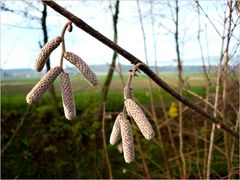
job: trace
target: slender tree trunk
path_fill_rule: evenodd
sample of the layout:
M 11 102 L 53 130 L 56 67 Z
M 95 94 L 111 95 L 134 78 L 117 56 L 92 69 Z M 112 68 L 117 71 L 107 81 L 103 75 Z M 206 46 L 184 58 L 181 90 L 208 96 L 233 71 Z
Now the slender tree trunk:
M 102 119 L 103 109 L 103 105 L 105 102 L 107 98 L 108 93 L 111 82 L 115 67 L 117 57 L 117 53 L 114 51 L 112 58 L 112 62 L 109 69 L 108 73 L 102 88 L 101 94 L 101 98 L 99 110 L 99 119 Z M 117 43 L 118 36 L 117 27 L 118 20 L 119 8 L 119 0 L 116 0 L 115 10 L 115 14 L 113 15 L 113 19 L 114 37 L 114 43 Z
M 201 28 L 200 15 L 200 11 L 199 6 L 197 6 L 198 10 L 198 34 L 197 38 L 198 40 L 199 46 L 201 53 L 202 64 L 204 76 L 205 76 L 206 88 L 206 92 L 205 103 L 204 110 L 207 111 L 208 107 L 209 90 L 210 84 L 211 86 L 211 81 L 208 74 L 209 72 L 209 67 L 207 71 L 204 58 L 202 45 L 201 40 Z M 204 155 L 203 172 L 203 177 L 206 177 L 206 169 L 207 163 L 208 147 L 208 143 L 206 142 L 204 142 Z M 205 139 L 208 139 L 208 135 L 207 128 L 208 125 L 206 121 L 204 123 L 204 127 L 206 131 L 205 132 Z M 196 138 L 196 142 L 198 147 L 198 138 Z M 199 170 L 200 169 L 199 164 L 198 162 L 197 166 Z M 201 173 L 199 178 L 202 179 L 202 176 Z M 198 158 L 199 157 L 199 153 L 197 153 Z M 207 48 L 208 50 L 208 47 Z M 208 56 L 209 58 L 209 55 Z
M 209 150 L 207 164 L 207 179 L 210 179 L 211 170 L 211 166 L 212 154 L 214 141 L 215 127 L 215 125 L 217 124 L 213 123 L 212 126 L 210 138 L 210 141 Z M 221 63 L 219 63 L 217 79 L 216 88 L 215 100 L 214 107 L 214 117 L 216 117 L 217 113 L 216 114 L 217 110 L 218 101 L 220 85 L 221 69 Z
M 216 117 L 217 115 L 218 104 L 220 89 L 220 84 L 222 69 L 222 62 L 224 55 L 224 45 L 225 31 L 226 21 L 224 21 L 223 31 L 222 40 L 221 50 L 220 55 L 220 59 L 218 67 L 217 75 L 216 86 L 215 94 L 214 109 L 213 116 Z M 215 129 L 216 123 L 213 123 L 212 125 L 210 137 L 209 151 L 208 154 L 207 164 L 206 179 L 210 179 L 211 170 L 211 166 L 212 154 L 214 142 Z M 227 15 L 224 15 L 224 19 L 226 16 Z
M 155 61 L 154 59 L 155 65 L 156 73 L 159 74 L 158 66 L 157 57 L 157 40 L 155 31 L 154 27 L 154 23 L 153 8 L 153 1 L 151 4 L 150 15 L 151 13 L 151 22 L 152 32 L 152 36 L 154 43 L 153 41 L 154 55 Z
M 159 128 L 158 129 L 157 117 L 155 108 L 155 104 L 152 89 L 152 83 L 150 77 L 148 80 L 148 88 L 150 96 L 151 112 L 152 113 L 154 122 L 157 130 L 158 140 L 163 152 L 163 158 L 165 162 L 165 165 L 168 179 L 169 178 L 171 178 L 170 170 L 168 160 L 167 155 L 165 151 L 165 147 L 162 138 L 163 140 L 162 135 Z M 144 50 L 145 54 L 146 64 L 149 65 L 148 63 L 147 46 L 146 37 L 143 23 L 141 10 L 139 2 L 139 0 L 137 0 L 137 4 L 138 8 L 139 16 L 141 27 L 143 37 L 144 45 Z M 156 57 L 155 60 L 155 64 L 157 65 L 156 61 Z M 154 44 L 155 49 L 156 48 L 156 44 Z M 156 69 L 157 71 L 157 66 Z
M 139 152 L 140 156 L 142 160 L 143 169 L 145 173 L 147 179 L 151 179 L 151 177 L 147 164 L 145 156 L 142 149 L 141 144 L 139 137 L 139 135 L 140 134 L 136 133 L 136 140 L 137 148 Z
M 102 133 L 103 141 L 104 153 L 108 168 L 109 174 L 109 178 L 111 179 L 113 178 L 112 173 L 112 169 L 110 161 L 108 154 L 106 141 L 105 128 L 105 116 L 104 118 L 105 110 L 105 106 L 108 93 L 112 78 L 115 68 L 116 61 L 117 57 L 117 53 L 115 52 L 114 51 L 112 58 L 112 62 L 111 64 L 101 92 L 101 97 L 99 109 L 99 117 L 98 115 L 99 120 L 102 120 Z M 114 37 L 114 43 L 117 43 L 117 28 L 119 9 L 119 0 L 116 0 L 115 9 L 115 14 L 113 15 L 113 19 Z
M 178 73 L 179 89 L 179 93 L 182 97 L 183 87 L 182 69 L 182 63 L 180 57 L 179 40 L 179 9 L 178 0 L 175 1 L 176 5 L 175 12 L 176 13 L 175 28 L 175 34 L 176 50 L 178 66 Z M 186 164 L 183 152 L 183 125 L 182 104 L 183 103 L 179 102 L 179 142 L 180 146 L 179 148 L 182 164 L 182 171 L 183 169 L 182 176 L 184 178 L 186 178 Z
M 40 45 L 41 47 L 48 42 L 47 23 L 46 25 L 47 15 L 47 5 L 43 3 L 43 9 L 42 14 L 41 23 L 43 34 L 43 45 Z M 60 111 L 58 107 L 56 95 L 55 89 L 53 84 L 52 84 L 49 89 L 50 97 L 51 97 L 51 101 L 54 107 L 59 111 Z M 46 62 L 47 71 L 49 71 L 51 69 L 50 62 L 50 57 Z
M 232 0 L 229 0 L 228 6 L 229 6 L 228 24 L 227 40 L 226 45 L 226 58 L 225 63 L 223 69 L 223 92 L 222 96 L 223 100 L 223 119 L 225 120 L 229 119 L 226 116 L 227 91 L 227 77 L 228 71 L 229 53 L 229 46 L 231 38 L 231 34 L 232 14 Z M 224 140 L 226 155 L 227 162 L 228 168 L 228 172 L 229 176 L 231 175 L 232 168 L 232 164 L 230 156 L 230 151 L 229 140 L 230 140 L 227 134 L 227 133 L 224 132 Z
M 102 123 L 102 128 L 103 144 L 103 149 L 106 161 L 106 162 L 108 169 L 109 175 L 109 179 L 113 179 L 112 170 L 111 164 L 108 153 L 107 146 L 105 131 L 105 111 L 106 113 L 105 108 L 105 103 L 104 101 L 103 108 Z

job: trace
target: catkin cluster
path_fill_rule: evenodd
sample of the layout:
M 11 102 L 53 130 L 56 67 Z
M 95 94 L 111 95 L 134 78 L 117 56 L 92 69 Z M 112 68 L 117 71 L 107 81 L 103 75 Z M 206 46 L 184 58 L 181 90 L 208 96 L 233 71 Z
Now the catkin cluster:
M 129 84 L 124 88 L 123 92 L 124 100 L 124 110 L 117 117 L 114 123 L 112 131 L 110 137 L 110 144 L 115 145 L 116 143 L 117 145 L 121 138 L 122 140 L 122 145 L 124 158 L 126 163 L 130 163 L 134 161 L 135 159 L 134 143 L 133 136 L 131 128 L 131 124 L 127 118 L 126 114 L 133 118 L 133 119 L 137 125 L 140 131 L 147 140 L 151 140 L 154 136 L 154 132 L 152 127 L 142 110 L 137 104 L 134 99 L 133 93 L 131 88 Z
M 65 52 L 65 44 L 62 54 L 60 65 L 53 68 L 48 71 L 33 88 L 27 95 L 26 98 L 27 103 L 32 104 L 38 101 L 39 99 L 53 83 L 56 78 L 60 75 L 60 85 L 61 89 L 64 112 L 66 119 L 71 120 L 76 117 L 76 111 L 74 98 L 73 91 L 70 79 L 69 74 L 63 71 L 62 64 L 63 57 L 78 68 L 84 77 L 91 85 L 96 86 L 98 82 L 95 74 L 83 60 L 78 56 L 71 52 Z M 64 43 L 63 38 L 64 32 L 61 37 L 59 36 L 46 43 L 42 48 L 35 62 L 35 70 L 38 72 L 42 71 L 43 68 L 51 53 L 62 43 Z M 69 22 L 66 27 L 73 28 Z

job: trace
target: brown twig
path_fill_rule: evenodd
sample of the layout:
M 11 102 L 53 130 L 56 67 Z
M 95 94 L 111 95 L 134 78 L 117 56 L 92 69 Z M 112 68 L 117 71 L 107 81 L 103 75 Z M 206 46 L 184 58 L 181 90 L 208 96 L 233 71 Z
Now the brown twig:
M 151 177 L 148 166 L 147 165 L 146 158 L 143 152 L 140 140 L 139 135 L 140 134 L 136 133 L 136 140 L 137 148 L 139 152 L 140 156 L 142 160 L 143 169 L 145 172 L 146 177 L 142 178 L 145 179 L 143 178 L 151 179 Z
M 147 75 L 157 84 L 175 98 L 187 106 L 199 113 L 212 123 L 215 123 L 220 125 L 222 129 L 226 131 L 233 136 L 239 139 L 239 135 L 226 125 L 223 123 L 221 118 L 216 118 L 214 117 L 210 114 L 206 112 L 201 108 L 195 105 L 194 103 L 183 96 L 182 96 L 173 89 L 165 82 L 154 72 L 146 65 L 141 61 L 130 53 L 118 45 L 114 43 L 109 39 L 94 29 L 82 20 L 53 1 L 43 0 L 41 1 L 43 2 L 65 17 L 70 20 L 78 27 L 87 33 L 94 37 L 107 46 L 124 57 L 128 60 L 133 64 L 135 64 L 142 63 L 140 67 L 138 68 L 141 70 Z
M 99 119 L 102 119 L 103 109 L 103 104 L 107 99 L 108 94 L 110 85 L 111 85 L 112 79 L 114 72 L 116 64 L 117 54 L 116 52 L 113 52 L 112 61 L 110 66 L 105 80 L 104 81 L 101 91 L 101 96 L 99 108 Z M 116 0 L 115 7 L 115 12 L 112 16 L 113 23 L 114 35 L 113 39 L 114 43 L 117 43 L 118 37 L 118 28 L 117 28 L 119 12 L 119 7 L 120 1 Z
M 41 27 L 43 35 L 43 42 L 42 42 L 43 44 L 40 44 L 40 48 L 42 48 L 45 43 L 46 44 L 48 41 L 48 37 L 47 20 L 48 15 L 47 10 L 47 5 L 43 3 L 43 10 L 40 12 L 42 13 L 41 20 Z M 60 111 L 60 110 L 58 106 L 56 93 L 54 84 L 52 84 L 49 89 L 49 90 L 51 101 L 53 105 L 56 109 L 59 113 Z M 51 68 L 50 61 L 50 57 L 49 57 L 46 62 L 46 72 L 48 72 Z M 33 8 L 34 8 L 31 4 L 30 6 Z
M 155 104 L 153 94 L 153 87 L 152 82 L 150 78 L 148 78 L 148 89 L 150 96 L 150 102 L 151 108 L 152 118 L 155 124 L 158 138 L 163 154 L 164 164 L 166 167 L 166 171 L 168 179 L 171 179 L 170 168 L 168 162 L 167 156 L 165 151 L 164 144 L 162 140 L 162 134 L 159 128 L 158 127 L 158 121 L 155 108 Z M 139 0 L 137 0 L 138 14 L 139 12 L 139 18 L 141 26 L 142 36 L 143 36 L 144 52 L 145 56 L 146 64 L 149 65 L 148 61 L 147 46 L 146 35 L 144 26 L 143 22 L 143 18 L 141 10 L 141 6 L 140 5 Z M 157 60 L 155 57 L 155 64 L 156 64 Z M 157 65 L 156 66 L 156 73 L 157 71 Z M 155 55 L 156 57 L 156 54 Z
M 106 161 L 108 169 L 109 175 L 109 179 L 113 179 L 112 170 L 111 164 L 108 153 L 107 149 L 107 145 L 105 131 L 105 117 L 106 119 L 105 115 L 105 111 L 106 113 L 105 108 L 105 102 L 103 105 L 103 109 L 102 124 L 102 131 L 103 143 L 103 147 Z
M 6 146 L 1 149 L 1 155 L 6 151 L 13 141 L 16 136 L 18 132 L 22 126 L 26 118 L 26 117 L 30 111 L 30 110 L 32 106 L 30 104 L 27 108 L 27 109 L 20 121 L 20 122 L 16 128 L 16 131 L 15 129 L 14 133 L 10 139 L 7 143 Z
M 62 43 L 62 51 L 60 61 L 60 67 L 63 67 L 63 58 L 64 60 L 63 56 L 64 57 L 65 50 L 66 52 L 65 47 L 65 43 L 64 36 L 66 31 L 69 26 L 71 26 L 72 22 L 70 21 L 68 22 L 67 22 L 63 28 L 61 33 Z
M 179 5 L 178 0 L 175 0 L 175 17 L 174 21 L 175 25 L 175 34 L 174 32 L 175 40 L 176 52 L 177 56 L 178 72 L 178 82 L 179 88 L 178 86 L 180 96 L 182 96 L 183 92 L 184 81 L 183 80 L 183 71 L 181 59 L 180 55 L 179 38 Z M 183 106 L 181 102 L 180 101 L 178 106 L 179 108 L 178 118 L 179 124 L 179 151 L 181 159 L 182 165 L 182 177 L 185 178 L 187 174 L 186 169 L 186 161 L 184 156 L 184 152 L 183 145 L 184 144 L 183 139 Z
M 232 0 L 229 0 L 228 3 L 228 7 L 229 11 L 228 20 L 227 37 L 226 42 L 225 56 L 226 58 L 225 62 L 223 66 L 223 84 L 222 101 L 223 101 L 222 105 L 223 111 L 222 109 L 223 115 L 223 119 L 225 119 L 225 123 L 226 122 L 228 118 L 225 117 L 227 117 L 226 113 L 227 101 L 229 95 L 227 91 L 228 85 L 227 75 L 229 72 L 228 67 L 229 69 L 228 64 L 230 60 L 229 53 L 229 48 L 231 37 L 231 32 L 232 20 L 233 4 Z M 227 163 L 229 176 L 229 179 L 231 179 L 232 162 L 231 163 L 230 152 L 230 140 L 227 133 L 225 131 L 224 136 L 224 142 L 226 154 Z
M 217 115 L 218 103 L 219 99 L 220 89 L 221 82 L 220 82 L 222 74 L 222 62 L 224 54 L 223 49 L 224 51 L 224 40 L 226 20 L 224 22 L 222 40 L 220 56 L 219 65 L 218 63 L 217 77 L 216 81 L 215 96 L 214 105 L 213 116 L 216 117 Z M 211 170 L 212 170 L 211 166 L 212 160 L 213 150 L 214 138 L 215 134 L 216 124 L 212 124 L 211 132 L 210 137 L 209 151 L 208 152 L 207 164 L 206 179 L 210 179 Z M 226 13 L 224 11 L 224 17 L 226 17 Z
M 110 84 L 111 86 L 112 78 L 114 73 L 117 56 L 117 54 L 118 53 L 114 52 L 112 58 L 112 62 L 109 68 L 108 73 L 104 82 L 101 92 L 101 97 L 100 101 L 98 118 L 101 119 L 102 119 L 102 123 L 105 124 L 105 118 L 104 116 L 106 112 L 105 109 L 105 105 L 107 98 L 109 90 Z M 118 34 L 117 27 L 119 11 L 119 0 L 116 0 L 115 5 L 115 12 L 116 13 L 112 14 L 113 25 L 114 31 L 114 42 L 117 43 Z M 104 152 L 106 159 L 107 164 L 109 172 L 109 178 L 113 178 L 112 175 L 112 167 L 110 163 L 109 157 L 107 149 L 106 140 L 106 136 L 104 128 L 105 128 L 105 125 L 103 125 L 102 128 L 102 132 L 104 147 Z

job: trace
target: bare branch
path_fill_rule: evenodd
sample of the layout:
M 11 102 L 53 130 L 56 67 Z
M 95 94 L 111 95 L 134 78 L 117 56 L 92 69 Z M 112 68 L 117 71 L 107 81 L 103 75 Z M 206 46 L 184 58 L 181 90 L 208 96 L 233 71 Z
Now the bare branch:
M 204 14 L 209 21 L 212 25 L 216 31 L 219 36 L 222 37 L 221 34 L 216 27 L 212 21 L 207 14 L 203 9 L 197 0 L 196 2 L 198 6 Z
M 40 20 L 40 18 L 36 16 L 30 15 L 29 16 L 28 11 L 19 10 L 13 9 L 11 9 L 5 6 L 5 4 L 4 4 L 0 6 L 1 11 L 3 11 L 17 14 L 18 15 L 22 15 L 20 16 L 26 17 L 32 20 Z
M 127 59 L 133 64 L 136 64 L 141 63 L 141 66 L 139 66 L 140 71 L 141 70 L 152 79 L 155 83 L 166 91 L 175 98 L 184 104 L 197 112 L 206 118 L 206 119 L 203 120 L 207 120 L 213 123 L 219 124 L 223 130 L 227 131 L 228 133 L 237 138 L 239 137 L 239 134 L 234 131 L 222 122 L 224 121 L 220 118 L 216 118 L 207 112 L 206 112 L 201 108 L 197 106 L 191 101 L 183 96 L 182 96 L 173 89 L 145 64 L 133 55 L 118 45 L 113 42 L 109 39 L 97 31 L 82 20 L 56 3 L 53 1 L 42 0 L 43 2 L 65 17 L 70 20 L 78 27 L 87 33 L 94 37 L 107 46 Z

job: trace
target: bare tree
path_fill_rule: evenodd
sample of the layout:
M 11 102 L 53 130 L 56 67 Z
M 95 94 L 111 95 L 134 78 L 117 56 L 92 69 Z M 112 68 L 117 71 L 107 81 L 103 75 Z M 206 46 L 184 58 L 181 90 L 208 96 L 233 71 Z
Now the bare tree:
M 101 97 L 99 109 L 99 119 L 102 120 L 102 130 L 103 144 L 104 152 L 108 168 L 109 174 L 109 178 L 111 179 L 113 178 L 111 165 L 108 154 L 107 147 L 105 131 L 105 106 L 108 93 L 111 82 L 115 68 L 116 61 L 117 57 L 117 53 L 115 52 L 114 51 L 112 58 L 112 62 L 109 68 L 109 70 L 102 88 L 101 95 Z M 117 43 L 118 35 L 117 27 L 119 11 L 119 5 L 120 1 L 118 0 L 116 0 L 115 7 L 115 11 L 114 15 L 112 12 L 113 27 L 114 31 L 114 38 L 113 36 L 114 43 Z
M 25 6 L 21 9 L 15 9 L 10 6 L 10 7 L 5 3 L 3 2 L 1 5 L 1 10 L 20 15 L 25 18 L 25 19 L 30 20 L 38 21 L 41 26 L 41 29 L 43 34 L 43 38 L 42 42 L 38 42 L 41 49 L 42 47 L 42 46 L 48 42 L 48 38 L 47 19 L 47 6 L 43 3 L 40 1 L 35 2 L 35 3 L 28 1 L 23 1 L 23 2 Z M 52 85 L 49 90 L 51 101 L 54 107 L 59 111 L 58 105 L 57 102 L 56 93 L 54 89 L 54 85 Z M 50 63 L 50 58 L 49 58 L 46 63 L 46 68 L 48 72 L 51 68 Z M 35 16 L 36 15 L 31 15 L 30 11 L 35 11 L 41 13 L 41 17 Z M 38 7 L 38 3 L 39 5 L 41 4 L 43 5 L 43 9 L 42 10 Z M 17 26 L 20 28 L 21 28 L 21 26 Z M 27 27 L 30 28 L 32 27 Z
M 42 48 L 42 46 L 48 42 L 48 38 L 47 21 L 47 5 L 43 3 L 43 7 L 41 20 L 41 24 L 43 35 L 43 43 L 42 45 L 39 41 L 40 48 Z M 56 94 L 55 89 L 53 84 L 52 84 L 49 89 L 50 94 L 52 103 L 57 110 L 59 111 L 58 105 L 57 102 Z M 46 66 L 47 70 L 45 71 L 49 71 L 51 68 L 50 61 L 50 57 L 46 62 Z
M 157 131 L 158 140 L 160 145 L 163 152 L 163 158 L 165 163 L 165 167 L 167 172 L 167 177 L 170 178 L 171 178 L 170 168 L 169 166 L 167 154 L 165 151 L 165 149 L 163 141 L 163 137 L 161 131 L 158 127 L 158 120 L 157 116 L 155 103 L 153 95 L 153 87 L 151 79 L 149 77 L 148 82 L 148 89 L 150 96 L 151 112 L 153 121 L 154 121 Z M 149 65 L 148 58 L 147 43 L 145 30 L 143 21 L 143 17 L 140 5 L 139 0 L 137 0 L 138 11 L 141 28 L 143 39 L 144 49 L 146 64 Z M 158 72 L 157 62 L 156 55 L 156 40 L 154 40 L 155 58 L 155 67 L 157 74 Z M 154 29 L 153 24 L 152 3 L 151 5 L 151 19 L 152 25 L 153 37 L 155 37 Z M 145 165 L 144 168 L 147 178 L 151 178 L 150 177 L 149 171 L 147 165 Z M 147 163 L 142 163 L 145 164 Z
M 176 49 L 178 68 L 178 77 L 179 89 L 179 93 L 182 97 L 183 91 L 183 75 L 182 64 L 180 56 L 179 38 L 179 9 L 178 0 L 176 0 L 175 3 L 176 3 L 175 10 L 176 17 L 175 22 L 175 37 Z M 183 111 L 182 103 L 180 101 L 179 104 L 179 142 L 180 146 L 179 149 L 182 162 L 182 168 L 183 172 L 182 177 L 185 178 L 186 178 L 186 164 L 184 155 L 183 150 L 183 113 L 182 115 Z

